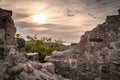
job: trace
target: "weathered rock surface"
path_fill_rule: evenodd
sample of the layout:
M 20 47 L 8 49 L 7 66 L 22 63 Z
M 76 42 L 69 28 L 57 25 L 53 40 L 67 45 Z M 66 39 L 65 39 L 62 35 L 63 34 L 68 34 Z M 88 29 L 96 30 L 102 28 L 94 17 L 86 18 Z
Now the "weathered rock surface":
M 12 11 L 10 11 L 3 9 L 0 8 L 0 80 L 69 80 L 62 77 L 63 76 L 57 75 L 54 71 L 54 64 L 50 63 L 48 63 L 42 64 L 38 62 L 34 62 L 27 60 L 26 56 L 25 55 L 25 51 L 24 49 L 25 45 L 25 41 L 23 39 L 19 38 L 15 39 L 16 27 L 15 29 L 14 23 L 11 17 L 12 15 Z
M 119 15 L 107 16 L 105 23 L 101 24 L 100 23 L 97 27 L 90 31 L 85 32 L 84 36 L 83 34 L 80 41 L 76 46 L 75 45 L 72 49 L 62 52 L 53 52 L 52 55 L 45 58 L 48 62 L 52 62 L 55 66 L 55 73 L 59 74 L 66 78 L 68 78 L 74 80 L 120 80 L 120 9 L 119 11 Z
M 32 61 L 38 61 L 38 58 L 39 54 L 37 53 L 26 53 L 27 60 L 28 59 Z
M 81 37 L 81 41 L 77 44 L 73 44 L 73 46 L 69 50 L 61 52 L 53 51 L 52 56 L 48 56 L 44 59 L 49 62 L 45 63 L 41 63 L 32 61 L 29 61 L 26 57 L 24 49 L 25 43 L 26 42 L 22 39 L 15 39 L 16 27 L 15 29 L 14 23 L 11 17 L 12 15 L 12 11 L 5 10 L 0 8 L 0 58 L 0 80 L 120 80 L 120 9 L 119 11 L 119 15 L 107 16 L 105 23 L 99 25 L 95 28 L 92 30 L 87 32 Z

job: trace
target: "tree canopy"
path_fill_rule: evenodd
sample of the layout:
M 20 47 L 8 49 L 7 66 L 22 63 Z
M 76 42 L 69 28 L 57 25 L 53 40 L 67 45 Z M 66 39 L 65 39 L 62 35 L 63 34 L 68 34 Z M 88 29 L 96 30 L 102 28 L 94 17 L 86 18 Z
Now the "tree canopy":
M 37 52 L 39 56 L 38 59 L 38 61 L 42 62 L 46 62 L 44 60 L 45 57 L 51 55 L 51 54 L 53 51 L 57 51 L 61 48 L 60 47 L 64 41 L 63 41 L 59 39 L 57 39 L 59 40 L 46 37 L 41 38 L 43 39 L 38 39 L 37 36 L 27 36 L 25 37 L 29 40 L 27 41 L 26 42 L 25 49 L 27 53 L 33 53 Z M 19 34 L 16 34 L 16 37 L 23 37 Z

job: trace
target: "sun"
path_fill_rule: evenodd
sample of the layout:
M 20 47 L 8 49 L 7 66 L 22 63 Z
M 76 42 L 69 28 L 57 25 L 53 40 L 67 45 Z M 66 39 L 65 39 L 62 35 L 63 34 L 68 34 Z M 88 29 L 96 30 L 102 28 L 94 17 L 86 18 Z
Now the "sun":
M 38 23 L 38 24 L 42 23 L 46 23 L 46 15 L 44 14 L 36 14 L 38 15 L 34 15 L 33 18 L 34 22 Z

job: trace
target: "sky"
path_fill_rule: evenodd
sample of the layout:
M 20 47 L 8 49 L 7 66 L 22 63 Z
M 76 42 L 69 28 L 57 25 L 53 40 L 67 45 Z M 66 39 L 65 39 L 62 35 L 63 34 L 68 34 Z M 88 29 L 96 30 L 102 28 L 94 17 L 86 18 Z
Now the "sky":
M 75 43 L 80 41 L 80 38 L 82 34 L 86 31 L 92 30 L 94 28 L 99 24 L 103 23 L 104 22 L 107 15 L 111 15 L 118 14 L 116 10 L 120 8 L 120 0 L 1 0 L 0 5 L 1 9 L 2 8 L 8 9 L 13 11 L 13 15 L 12 18 L 14 19 L 15 25 L 17 29 L 17 33 L 20 33 L 24 38 L 26 35 L 30 35 L 32 36 L 37 35 L 38 38 L 47 37 L 51 37 L 55 39 L 60 39 L 65 41 L 68 43 Z M 38 22 L 38 20 L 41 20 L 41 22 Z

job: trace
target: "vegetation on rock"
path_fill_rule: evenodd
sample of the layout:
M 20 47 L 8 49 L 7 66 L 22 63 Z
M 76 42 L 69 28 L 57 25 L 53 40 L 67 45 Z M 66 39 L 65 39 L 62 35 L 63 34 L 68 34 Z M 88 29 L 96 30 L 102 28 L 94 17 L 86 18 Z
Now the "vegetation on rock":
M 59 39 L 57 40 L 53 40 L 52 38 L 44 37 L 42 39 L 38 39 L 37 36 L 27 36 L 25 37 L 29 40 L 26 42 L 25 49 L 27 53 L 34 53 L 36 53 L 34 52 L 38 53 L 39 57 L 38 56 L 38 61 L 43 62 L 45 62 L 44 59 L 46 56 L 50 56 L 53 51 L 59 51 L 60 49 L 61 44 L 62 46 L 63 41 Z M 16 37 L 21 37 L 21 35 L 20 34 L 16 34 Z

